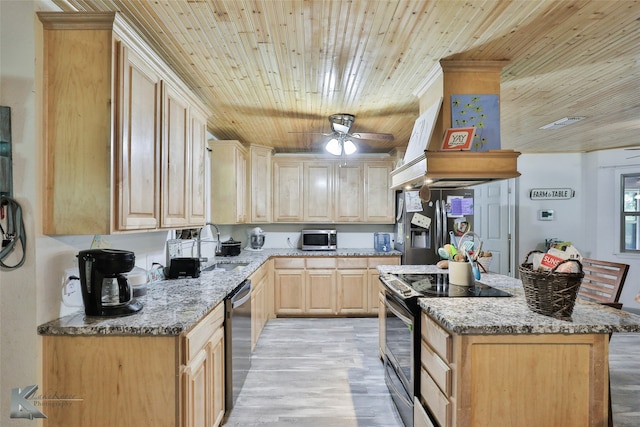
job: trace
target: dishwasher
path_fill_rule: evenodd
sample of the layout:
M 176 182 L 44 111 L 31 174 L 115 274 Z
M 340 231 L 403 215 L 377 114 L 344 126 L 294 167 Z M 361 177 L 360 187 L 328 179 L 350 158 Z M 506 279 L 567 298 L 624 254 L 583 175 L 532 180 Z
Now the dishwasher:
M 236 401 L 251 366 L 251 281 L 246 279 L 225 299 L 225 419 L 228 417 Z

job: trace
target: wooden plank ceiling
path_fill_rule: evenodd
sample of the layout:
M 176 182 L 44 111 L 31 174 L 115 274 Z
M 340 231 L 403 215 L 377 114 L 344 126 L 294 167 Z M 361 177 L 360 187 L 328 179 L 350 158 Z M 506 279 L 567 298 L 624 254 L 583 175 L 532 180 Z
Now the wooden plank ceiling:
M 232 139 L 275 147 L 277 151 L 320 151 L 330 129 L 329 114 L 348 113 L 357 116 L 350 131 L 390 133 L 396 138 L 392 141 L 357 141 L 361 152 L 387 152 L 396 147 L 405 148 L 419 112 L 416 91 L 423 85 L 428 72 L 442 58 L 486 60 L 510 60 L 501 77 L 501 147 L 526 152 L 580 152 L 640 145 L 640 3 L 628 0 L 430 0 L 426 1 L 294 0 L 232 0 L 224 1 L 202 0 L 53 0 L 64 10 L 121 12 L 214 112 L 207 125 L 217 139 Z M 541 126 L 567 116 L 587 116 L 583 121 L 555 130 L 539 130 Z

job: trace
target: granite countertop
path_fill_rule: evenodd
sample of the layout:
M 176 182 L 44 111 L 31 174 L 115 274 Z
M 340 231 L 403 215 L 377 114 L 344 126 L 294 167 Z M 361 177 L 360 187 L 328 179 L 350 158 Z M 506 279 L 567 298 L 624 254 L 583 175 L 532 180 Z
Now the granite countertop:
M 199 278 L 187 278 L 161 281 L 147 285 L 147 294 L 136 298 L 144 305 L 140 312 L 124 317 L 100 317 L 86 316 L 83 311 L 54 320 L 38 326 L 37 332 L 42 335 L 133 335 L 172 336 L 179 335 L 187 331 L 219 304 L 248 277 L 271 257 L 305 257 L 316 256 L 333 257 L 362 256 L 366 257 L 383 256 L 400 256 L 400 251 L 377 252 L 372 249 L 339 249 L 335 251 L 305 251 L 286 248 L 282 249 L 265 249 L 261 251 L 241 251 L 240 256 L 228 257 L 217 257 L 207 264 L 219 262 L 232 263 L 249 263 L 243 269 L 235 271 L 216 271 L 202 272 Z
M 556 319 L 533 312 L 527 306 L 521 281 L 504 275 L 489 273 L 482 275 L 480 282 L 511 293 L 514 297 L 488 298 L 421 298 L 417 301 L 423 312 L 428 314 L 446 329 L 457 334 L 556 334 L 631 332 L 640 332 L 640 316 L 595 303 L 577 299 L 570 321 Z M 382 273 L 448 273 L 434 266 L 402 266 L 381 266 L 377 269 Z

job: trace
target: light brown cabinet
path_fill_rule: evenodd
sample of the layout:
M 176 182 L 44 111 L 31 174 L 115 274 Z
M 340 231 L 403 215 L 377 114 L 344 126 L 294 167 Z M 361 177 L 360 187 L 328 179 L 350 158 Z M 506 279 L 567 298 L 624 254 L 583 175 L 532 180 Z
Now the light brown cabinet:
M 377 265 L 397 265 L 401 261 L 398 256 L 382 257 L 337 257 L 275 258 L 274 265 L 275 315 L 280 316 L 307 316 L 311 315 L 328 316 L 344 315 L 355 316 L 366 316 L 378 313 L 378 278 Z
M 332 162 L 319 160 L 311 162 L 307 161 L 303 162 L 303 185 L 304 189 L 303 198 L 303 218 L 304 222 L 316 222 L 325 223 L 333 221 L 333 207 L 332 198 L 334 190 L 334 165 Z
M 338 161 L 318 156 L 282 156 L 273 159 L 273 222 L 335 223 L 393 223 L 395 206 L 394 194 L 390 189 L 390 180 L 389 176 L 393 163 L 389 160 L 352 160 L 346 165 L 340 165 Z
M 421 322 L 420 404 L 425 406 L 440 427 L 459 427 L 475 425 L 498 425 L 511 424 L 521 426 L 607 426 L 607 367 L 608 334 L 578 334 L 572 335 L 552 334 L 520 335 L 460 335 L 451 333 L 423 312 Z M 417 425 L 431 425 L 424 410 L 416 407 Z
M 69 401 L 67 405 L 47 405 L 44 412 L 47 416 L 43 424 L 47 427 L 109 427 L 113 426 L 134 427 L 150 425 L 164 427 L 219 426 L 224 412 L 224 304 L 221 303 L 185 334 L 178 336 L 46 335 L 42 337 L 43 366 L 41 390 L 58 392 L 79 400 Z
M 271 165 L 273 148 L 253 144 L 249 146 L 249 163 L 250 177 L 249 181 L 250 201 L 250 223 L 270 223 L 272 219 L 272 197 L 271 186 L 272 170 Z
M 218 224 L 239 224 L 246 223 L 248 219 L 247 203 L 248 199 L 247 175 L 248 155 L 247 149 L 238 141 L 232 140 L 209 140 L 208 144 L 210 159 L 210 202 L 211 222 Z
M 172 228 L 178 214 L 182 226 L 202 226 L 200 217 L 187 215 L 189 205 L 198 202 L 198 197 L 192 197 L 191 190 L 203 187 L 204 175 L 182 179 L 180 200 L 165 198 L 175 193 L 168 186 L 174 186 L 175 173 L 183 173 L 192 167 L 184 150 L 204 148 L 204 132 L 192 132 L 190 117 L 192 110 L 204 111 L 200 103 L 166 64 L 155 55 L 135 32 L 116 13 L 78 14 L 41 11 L 38 15 L 43 25 L 44 47 L 45 183 L 43 231 L 47 234 L 107 234 L 119 232 Z M 182 121 L 169 125 L 168 119 L 178 119 L 177 115 L 165 111 L 168 105 L 165 101 L 181 99 L 184 116 Z M 176 170 L 163 170 L 160 166 L 182 149 L 182 162 L 175 165 Z M 163 151 L 163 143 L 169 142 L 169 152 Z M 195 142 L 194 137 L 203 138 Z
M 257 270 L 250 277 L 252 284 L 251 311 L 251 320 L 252 350 L 255 348 L 262 331 L 269 319 L 273 317 L 273 260 L 269 260 Z
M 362 163 L 351 162 L 347 165 L 343 165 L 336 169 L 336 187 L 334 203 L 335 209 L 335 216 L 334 218 L 336 222 L 364 222 L 363 199 L 364 190 L 363 169 Z
M 224 304 L 221 304 L 196 325 L 183 339 L 185 351 L 182 371 L 183 397 L 183 426 L 188 427 L 196 427 L 203 426 L 212 427 L 220 425 L 224 415 L 225 406 L 224 371 Z
M 274 159 L 273 165 L 273 222 L 302 222 L 304 219 L 303 206 L 303 163 L 297 160 L 290 160 Z

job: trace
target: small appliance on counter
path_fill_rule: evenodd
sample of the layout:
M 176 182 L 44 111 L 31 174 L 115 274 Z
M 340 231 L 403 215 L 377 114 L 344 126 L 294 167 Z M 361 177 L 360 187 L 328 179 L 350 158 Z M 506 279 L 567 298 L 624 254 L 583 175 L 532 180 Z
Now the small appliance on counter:
M 225 257 L 228 256 L 238 256 L 241 251 L 241 241 L 235 241 L 232 237 L 226 241 L 221 243 L 221 256 Z
M 391 239 L 389 233 L 383 233 L 376 232 L 374 235 L 374 250 L 377 252 L 391 252 Z
M 175 279 L 183 277 L 187 277 L 198 278 L 200 275 L 200 259 L 192 257 L 177 257 L 171 259 L 169 265 L 167 274 L 167 278 L 171 279 Z
M 302 243 L 301 250 L 312 250 L 333 251 L 337 250 L 337 231 L 334 229 L 303 229 L 301 235 Z
M 82 295 L 85 309 L 85 314 L 91 316 L 121 316 L 133 314 L 142 309 L 142 304 L 133 297 L 133 290 L 125 274 L 131 271 L 135 265 L 135 256 L 133 252 L 114 249 L 92 249 L 81 251 L 77 255 L 79 267 L 79 272 Z
M 148 273 L 145 269 L 135 266 L 131 271 L 125 274 L 126 277 L 132 289 L 133 297 L 137 297 L 147 294 Z
M 248 241 L 245 250 L 254 251 L 261 251 L 265 242 L 265 235 L 263 230 L 259 227 L 255 227 L 247 230 L 247 239 Z

